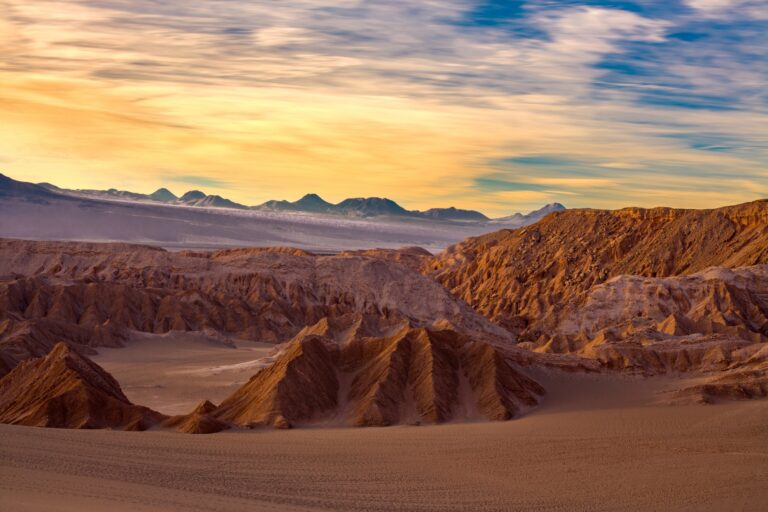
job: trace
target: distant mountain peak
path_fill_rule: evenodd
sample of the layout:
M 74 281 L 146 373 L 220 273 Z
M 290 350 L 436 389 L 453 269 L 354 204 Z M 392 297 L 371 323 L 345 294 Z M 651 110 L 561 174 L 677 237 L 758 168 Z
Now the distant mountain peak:
M 315 205 L 332 206 L 332 204 L 326 201 L 318 195 L 314 193 L 308 193 L 301 198 L 297 201 L 292 204 L 297 205 L 305 204 L 309 205 Z
M 235 202 L 217 195 L 206 195 L 201 192 L 202 197 L 196 194 L 189 198 L 190 195 L 198 191 L 192 191 L 184 195 L 180 200 L 183 203 L 190 206 L 196 206 L 220 208 L 247 209 L 246 206 Z
M 37 201 L 44 200 L 49 197 L 56 195 L 54 191 L 46 186 L 23 182 L 16 181 L 9 177 L 0 173 L 0 197 L 23 197 Z
M 192 190 L 185 193 L 180 199 L 182 202 L 199 200 L 203 199 L 207 196 L 204 192 L 197 190 Z
M 479 211 L 460 209 L 452 206 L 445 208 L 433 208 L 422 212 L 423 215 L 432 218 L 443 220 L 466 221 L 483 222 L 490 219 Z
M 173 201 L 178 200 L 178 197 L 166 188 L 160 188 L 148 196 L 151 198 L 151 199 L 164 202 L 169 202 Z
M 350 215 L 366 217 L 373 216 L 400 215 L 417 215 L 417 213 L 408 211 L 391 199 L 379 197 L 373 197 L 361 198 L 348 198 L 336 205 L 336 208 L 346 215 Z
M 534 223 L 552 213 L 566 210 L 565 206 L 558 202 L 554 202 L 526 214 L 518 213 L 500 218 L 494 219 L 490 222 L 497 224 L 503 224 L 507 227 L 519 227 Z

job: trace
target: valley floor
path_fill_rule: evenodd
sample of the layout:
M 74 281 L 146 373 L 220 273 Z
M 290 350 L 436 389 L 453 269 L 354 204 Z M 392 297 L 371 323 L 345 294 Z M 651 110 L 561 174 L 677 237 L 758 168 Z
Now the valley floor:
M 768 401 L 682 406 L 642 405 L 642 381 L 575 378 L 555 387 L 544 405 L 521 419 L 502 423 L 468 423 L 437 426 L 343 429 L 266 430 L 197 436 L 160 432 L 71 431 L 0 425 L 0 511 L 130 511 L 349 510 L 392 511 L 628 510 L 765 511 L 768 499 Z M 624 393 L 627 405 L 620 405 Z
M 134 332 L 123 348 L 98 348 L 98 354 L 91 358 L 116 378 L 125 394 L 132 402 L 146 406 L 168 415 L 189 413 L 201 400 L 209 400 L 218 403 L 246 383 L 253 374 L 270 362 L 275 345 L 238 340 L 230 346 L 200 333 L 172 332 L 161 335 Z

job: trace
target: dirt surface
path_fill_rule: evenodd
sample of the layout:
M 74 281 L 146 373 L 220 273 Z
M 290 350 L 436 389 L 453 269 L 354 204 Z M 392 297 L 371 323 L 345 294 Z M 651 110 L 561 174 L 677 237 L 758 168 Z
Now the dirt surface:
M 269 355 L 275 346 L 242 340 L 238 340 L 231 346 L 216 342 L 199 333 L 172 332 L 164 335 L 133 333 L 124 348 L 101 348 L 92 359 L 117 379 L 126 395 L 132 402 L 141 404 L 168 415 L 189 413 L 202 400 L 207 399 L 217 403 L 242 386 L 260 368 L 269 362 Z
M 85 510 L 135 511 L 292 510 L 480 510 L 709 510 L 764 511 L 768 495 L 768 401 L 737 402 L 712 406 L 667 406 L 649 405 L 671 382 L 662 378 L 634 379 L 599 376 L 572 376 L 545 383 L 551 391 L 541 408 L 521 419 L 508 422 L 450 424 L 441 426 L 340 429 L 261 430 L 193 436 L 161 432 L 72 431 L 0 425 L 0 511 Z

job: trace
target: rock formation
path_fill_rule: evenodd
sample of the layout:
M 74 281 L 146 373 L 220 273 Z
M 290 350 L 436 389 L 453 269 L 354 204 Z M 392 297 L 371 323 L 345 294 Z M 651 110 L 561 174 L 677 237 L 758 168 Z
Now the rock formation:
M 25 358 L 43 355 L 59 340 L 79 346 L 119 346 L 127 330 L 162 333 L 172 330 L 201 331 L 208 329 L 245 339 L 277 343 L 290 339 L 306 326 L 315 324 L 324 317 L 334 318 L 353 313 L 368 314 L 389 321 L 407 320 L 417 326 L 428 326 L 442 319 L 460 327 L 509 340 L 511 336 L 468 308 L 432 280 L 395 261 L 362 255 L 318 256 L 296 249 L 281 248 L 172 253 L 159 249 L 135 245 L 12 241 L 0 241 L 0 359 L 4 373 Z
M 211 414 L 217 407 L 209 401 L 205 400 L 198 405 L 191 413 L 171 417 L 162 422 L 161 426 L 165 428 L 170 428 L 182 433 L 199 434 L 207 434 L 219 432 L 229 428 L 228 424 L 213 417 Z
M 208 252 L 172 252 L 137 245 L 42 242 L 0 240 L 0 377 L 0 422 L 62 427 L 143 429 L 154 425 L 189 433 L 208 433 L 234 427 L 333 425 L 374 426 L 514 418 L 537 404 L 545 391 L 531 376 L 551 371 L 612 371 L 646 375 L 683 374 L 686 382 L 668 400 L 708 402 L 767 396 L 768 371 L 768 200 L 715 210 L 629 209 L 615 211 L 573 210 L 551 214 L 536 225 L 468 240 L 435 257 L 418 248 L 358 251 L 323 257 L 293 248 L 239 249 Z M 189 414 L 168 418 L 130 403 L 112 378 L 83 355 L 99 346 L 118 346 L 134 331 L 164 333 L 171 330 L 204 331 L 277 344 L 274 359 L 218 406 L 205 401 Z
M 522 341 L 541 342 L 540 337 L 558 327 L 564 311 L 572 311 L 585 305 L 590 297 L 588 292 L 605 283 L 606 289 L 620 290 L 623 283 L 606 283 L 620 276 L 638 276 L 652 278 L 688 275 L 716 266 L 734 268 L 768 263 L 768 201 L 756 202 L 714 210 L 678 210 L 663 208 L 648 210 L 633 208 L 615 211 L 573 210 L 552 214 L 537 224 L 516 230 L 506 230 L 469 240 L 450 248 L 427 264 L 424 270 L 482 314 L 520 336 Z M 652 304 L 642 294 L 648 289 L 625 295 Z
M 507 420 L 536 404 L 545 391 L 524 373 L 503 348 L 448 330 L 417 328 L 404 324 L 385 337 L 362 336 L 358 328 L 353 334 L 324 320 L 305 330 L 288 343 L 272 365 L 259 371 L 249 382 L 224 401 L 213 414 L 217 418 L 244 427 L 269 426 L 281 428 L 317 423 L 363 426 L 381 426 L 405 423 L 441 423 L 452 420 L 475 419 Z
M 696 383 L 666 394 L 662 401 L 674 403 L 701 403 L 710 404 L 728 400 L 741 400 L 768 397 L 768 344 L 764 343 L 747 346 L 730 354 L 730 360 L 722 362 L 724 370 L 703 377 Z
M 419 247 L 405 247 L 400 249 L 373 249 L 357 251 L 345 251 L 340 254 L 344 256 L 352 256 L 357 255 L 395 262 L 414 270 L 419 271 L 430 261 L 433 256 L 429 251 Z
M 665 359 L 664 353 L 684 350 L 692 368 L 698 368 L 714 357 L 707 355 L 710 350 L 717 350 L 726 361 L 730 352 L 743 346 L 768 341 L 768 274 L 768 265 L 730 269 L 714 267 L 702 272 L 681 277 L 654 278 L 631 276 L 620 276 L 593 287 L 578 299 L 566 303 L 563 308 L 540 320 L 541 331 L 533 345 L 538 351 L 575 352 L 606 361 L 615 366 L 619 361 L 608 362 L 616 355 L 622 355 L 622 365 L 633 365 L 632 346 L 640 346 L 659 364 L 651 364 L 651 371 Z M 678 371 L 684 371 L 689 366 L 677 361 L 674 365 Z
M 712 210 L 639 209 L 635 208 L 614 211 L 574 210 L 553 214 L 534 225 L 516 230 L 505 230 L 457 244 L 424 265 L 423 270 L 482 313 L 517 336 L 520 347 L 542 352 L 577 354 L 597 361 L 607 368 L 651 374 L 698 371 L 728 371 L 745 362 L 746 347 L 758 347 L 768 340 L 768 200 Z
M 27 360 L 21 363 L 0 380 L 0 423 L 6 423 L 30 426 L 64 428 L 93 429 L 106 428 L 126 430 L 144 430 L 158 423 L 164 416 L 147 408 L 134 405 L 126 398 L 117 382 L 106 372 L 97 365 L 63 343 L 58 343 L 46 357 Z

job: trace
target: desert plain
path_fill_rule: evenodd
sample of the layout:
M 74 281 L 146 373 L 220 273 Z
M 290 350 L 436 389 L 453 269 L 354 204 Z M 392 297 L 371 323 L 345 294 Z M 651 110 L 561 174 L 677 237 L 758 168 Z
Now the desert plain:
M 595 510 L 760 511 L 768 500 L 768 404 L 765 400 L 704 406 L 698 405 L 674 406 L 653 404 L 655 393 L 667 383 L 636 379 L 573 376 L 558 383 L 540 408 L 520 419 L 507 422 L 477 422 L 422 426 L 261 430 L 192 436 L 161 432 L 132 432 L 41 429 L 0 425 L 0 509 L 30 511 L 53 510 L 171 511 L 334 510 L 494 511 L 527 510 L 558 511 Z
M 429 510 L 765 510 L 768 499 L 768 210 L 766 200 L 712 210 L 644 209 L 558 211 L 526 227 L 501 230 L 455 243 L 436 255 L 421 248 L 347 250 L 325 255 L 287 246 L 170 250 L 144 244 L 0 239 L 0 511 Z

